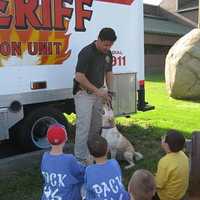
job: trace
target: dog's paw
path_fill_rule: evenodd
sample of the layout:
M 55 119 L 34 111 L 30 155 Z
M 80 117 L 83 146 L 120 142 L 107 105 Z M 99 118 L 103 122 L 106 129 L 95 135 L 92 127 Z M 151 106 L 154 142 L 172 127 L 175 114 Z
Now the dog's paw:
M 144 157 L 141 153 L 137 152 L 135 152 L 135 160 L 137 161 L 143 159 Z
M 125 166 L 124 169 L 126 170 L 130 169 L 136 165 L 133 163 L 132 164 Z

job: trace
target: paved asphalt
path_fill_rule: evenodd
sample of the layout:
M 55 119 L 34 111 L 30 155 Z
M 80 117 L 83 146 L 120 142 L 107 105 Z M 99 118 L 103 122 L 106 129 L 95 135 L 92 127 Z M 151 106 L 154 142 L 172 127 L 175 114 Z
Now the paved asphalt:
M 25 153 L 21 150 L 20 149 L 20 148 L 13 144 L 9 141 L 1 141 L 0 144 L 0 159 L 8 157 L 15 155 Z

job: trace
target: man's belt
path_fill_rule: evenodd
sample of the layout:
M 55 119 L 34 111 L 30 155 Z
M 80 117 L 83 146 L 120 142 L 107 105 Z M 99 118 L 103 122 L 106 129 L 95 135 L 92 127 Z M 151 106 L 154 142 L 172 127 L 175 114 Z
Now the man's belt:
M 84 89 L 80 87 L 81 92 L 82 91 L 86 91 L 88 95 L 89 94 L 93 94 L 90 90 L 86 89 Z
M 88 94 L 92 94 L 94 93 L 89 90 L 83 87 L 79 84 L 79 90 L 84 91 L 88 92 L 86 93 Z

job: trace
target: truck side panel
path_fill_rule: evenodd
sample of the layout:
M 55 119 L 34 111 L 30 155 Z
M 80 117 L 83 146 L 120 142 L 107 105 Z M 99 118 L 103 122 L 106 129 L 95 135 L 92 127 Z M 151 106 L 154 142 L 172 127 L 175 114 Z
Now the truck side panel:
M 144 81 L 144 50 L 143 39 L 144 35 L 143 28 L 143 4 L 142 0 L 84 0 L 86 1 L 75 0 L 69 1 L 59 0 L 41 1 L 43 0 L 21 1 L 9 0 L 11 1 L 1 1 L 0 6 L 0 123 L 0 139 L 7 139 L 10 128 L 16 129 L 21 144 L 28 149 L 36 147 L 42 148 L 48 146 L 45 133 L 50 124 L 57 122 L 67 125 L 66 120 L 60 108 L 65 101 L 67 105 L 63 106 L 67 108 L 71 107 L 73 81 L 78 53 L 81 49 L 89 43 L 97 39 L 98 32 L 104 27 L 112 27 L 116 32 L 118 38 L 112 49 L 113 57 L 113 71 L 117 76 L 131 74 L 127 80 L 120 81 L 120 87 L 116 87 L 116 90 L 122 90 L 128 84 L 132 84 L 126 92 L 129 93 L 133 90 L 131 95 L 122 92 L 128 99 L 116 99 L 119 114 L 125 112 L 132 111 L 136 111 L 136 85 L 139 89 L 138 81 Z M 131 80 L 132 75 L 137 82 Z M 121 95 L 121 91 L 116 92 Z M 130 105 L 132 101 L 134 106 Z M 123 104 L 128 101 L 127 105 Z

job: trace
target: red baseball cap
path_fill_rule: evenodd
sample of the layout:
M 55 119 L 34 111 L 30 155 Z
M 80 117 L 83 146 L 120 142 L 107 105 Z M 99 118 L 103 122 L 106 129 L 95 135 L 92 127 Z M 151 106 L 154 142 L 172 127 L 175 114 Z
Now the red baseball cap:
M 52 125 L 48 128 L 47 133 L 48 142 L 53 145 L 58 145 L 63 143 L 67 141 L 67 139 L 68 139 L 66 130 L 64 126 L 60 124 L 56 124 Z

